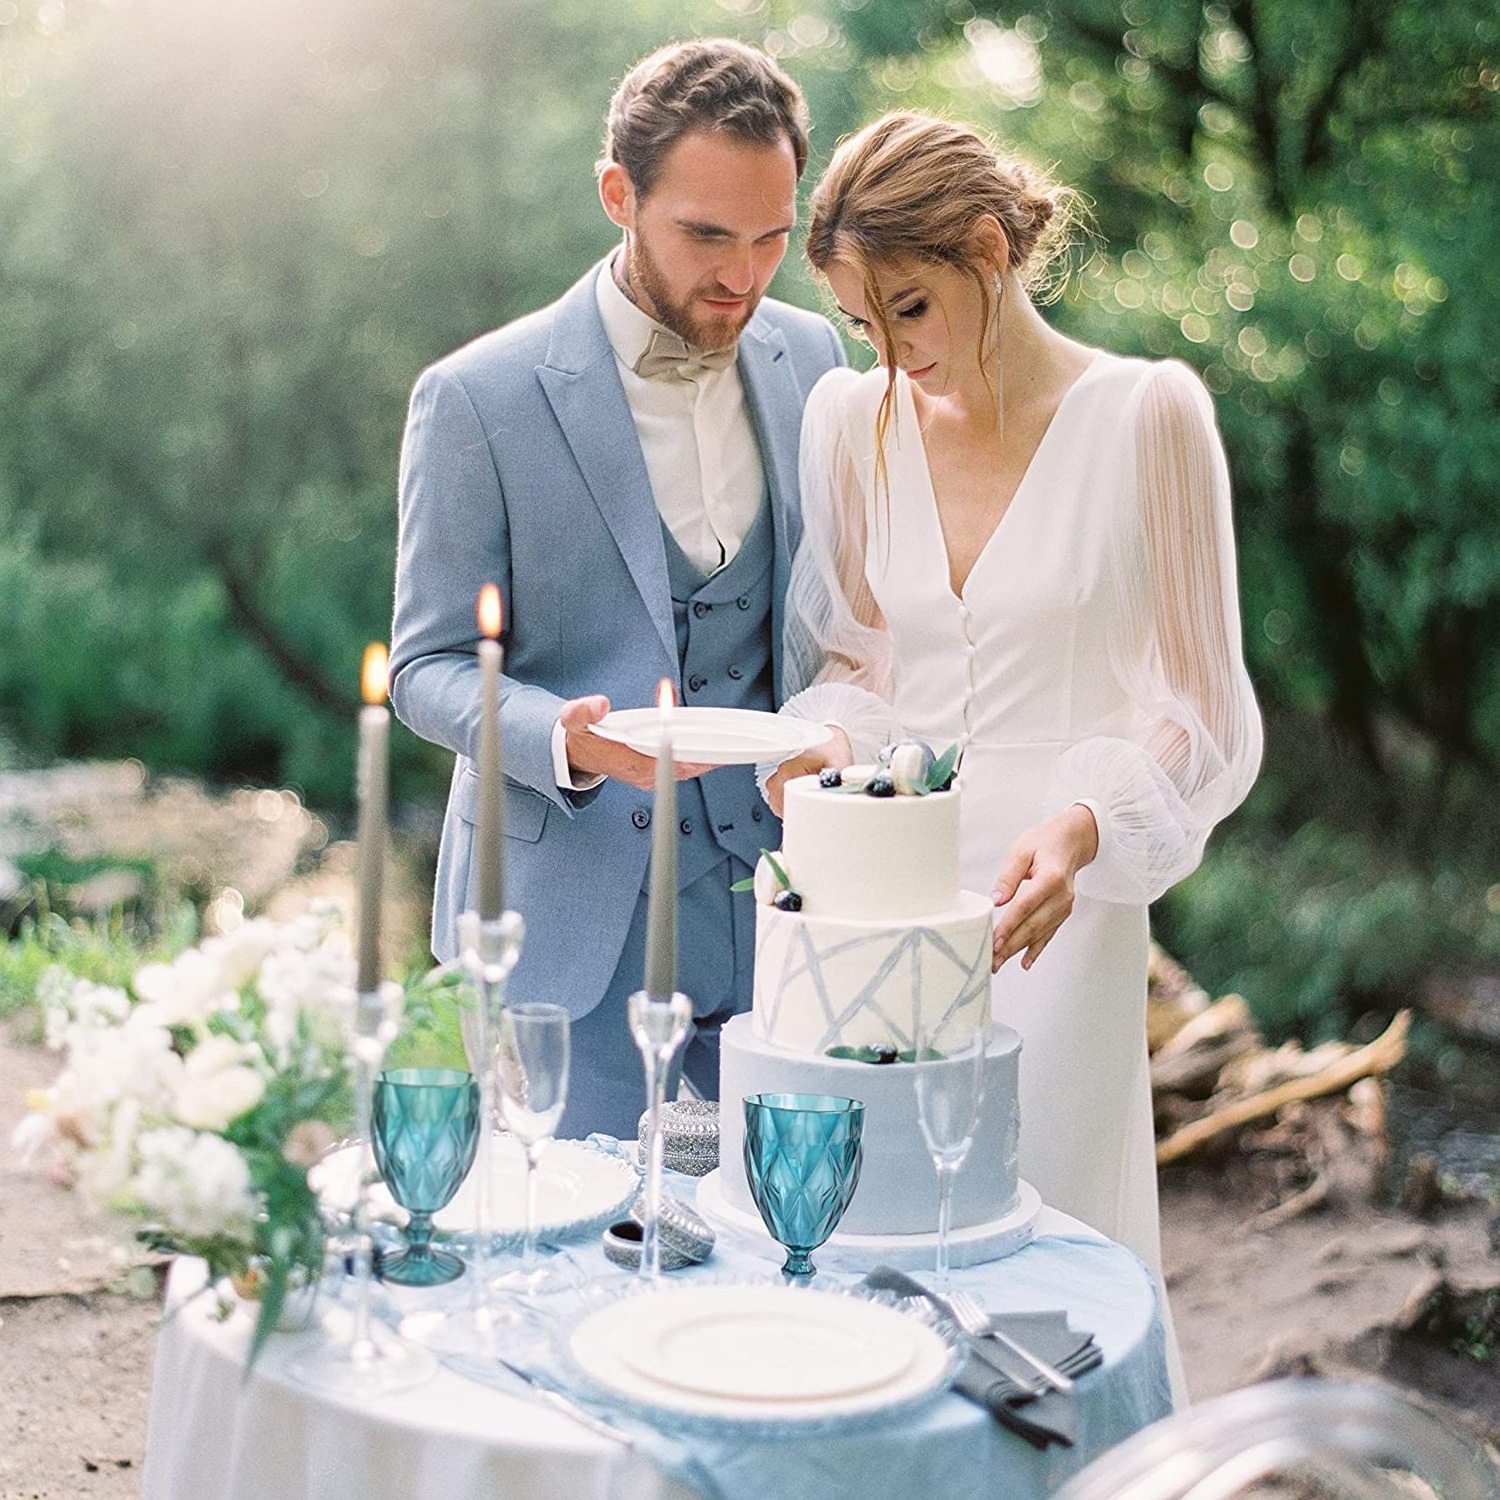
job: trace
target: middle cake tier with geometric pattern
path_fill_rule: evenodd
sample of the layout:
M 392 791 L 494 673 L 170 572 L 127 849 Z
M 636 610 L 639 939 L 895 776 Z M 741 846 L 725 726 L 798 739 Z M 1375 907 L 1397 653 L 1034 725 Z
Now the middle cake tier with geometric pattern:
M 769 1043 L 803 1054 L 824 1055 L 834 1048 L 858 1049 L 891 1046 L 899 1053 L 911 1053 L 924 1024 L 932 1047 L 945 1052 L 987 1024 L 990 1006 L 993 904 L 978 893 L 959 891 L 953 909 L 914 920 L 859 920 L 758 906 L 753 998 L 754 1029 Z

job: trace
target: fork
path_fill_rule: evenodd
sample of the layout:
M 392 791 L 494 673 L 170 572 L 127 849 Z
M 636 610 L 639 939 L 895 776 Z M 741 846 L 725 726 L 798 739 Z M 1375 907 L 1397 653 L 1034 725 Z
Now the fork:
M 959 1325 L 973 1339 L 990 1338 L 1030 1367 L 1038 1378 L 1032 1385 L 1043 1388 L 1050 1387 L 1062 1393 L 1071 1393 L 1075 1383 L 1052 1365 L 1042 1360 L 1003 1333 L 993 1328 L 989 1318 L 970 1294 L 962 1291 L 952 1291 L 944 1299 Z

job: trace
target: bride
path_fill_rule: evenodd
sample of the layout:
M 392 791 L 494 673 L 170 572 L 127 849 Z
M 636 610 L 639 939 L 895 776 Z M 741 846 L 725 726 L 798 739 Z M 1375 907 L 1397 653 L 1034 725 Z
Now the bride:
M 1023 1036 L 1021 1171 L 1048 1202 L 1136 1251 L 1159 1275 L 1160 1245 L 1145 1020 L 1149 904 L 1198 865 L 1209 830 L 1243 800 L 1260 764 L 1261 726 L 1242 655 L 1227 470 L 1209 395 L 1185 364 L 1120 357 L 1068 339 L 1047 325 L 1028 296 L 1064 242 L 1067 194 L 1002 156 L 970 128 L 917 114 L 892 113 L 841 144 L 813 195 L 807 254 L 856 334 L 871 341 L 880 364 L 866 373 L 834 369 L 810 393 L 802 430 L 801 481 L 805 531 L 789 590 L 785 711 L 830 724 L 825 745 L 777 768 L 765 787 L 776 810 L 789 777 L 875 758 L 881 746 L 903 736 L 962 748 L 962 885 L 995 894 L 993 1013 Z

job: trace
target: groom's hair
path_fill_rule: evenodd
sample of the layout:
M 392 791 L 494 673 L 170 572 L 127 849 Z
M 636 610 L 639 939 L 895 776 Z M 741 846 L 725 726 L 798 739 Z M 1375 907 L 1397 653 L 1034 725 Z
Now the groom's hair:
M 695 129 L 726 133 L 750 143 L 776 145 L 783 137 L 791 143 L 799 179 L 808 157 L 807 106 L 800 88 L 763 52 L 738 40 L 714 38 L 670 44 L 641 59 L 624 77 L 610 102 L 601 169 L 611 161 L 621 164 L 642 198 L 650 192 L 667 154 L 682 136 Z

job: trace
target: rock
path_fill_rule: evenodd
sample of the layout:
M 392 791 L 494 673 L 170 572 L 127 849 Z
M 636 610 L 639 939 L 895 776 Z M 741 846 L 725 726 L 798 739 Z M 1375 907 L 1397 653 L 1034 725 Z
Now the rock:
M 1441 975 L 1430 978 L 1422 988 L 1417 1003 L 1421 1010 L 1463 1035 L 1500 1044 L 1500 974 L 1487 973 L 1466 975 Z

